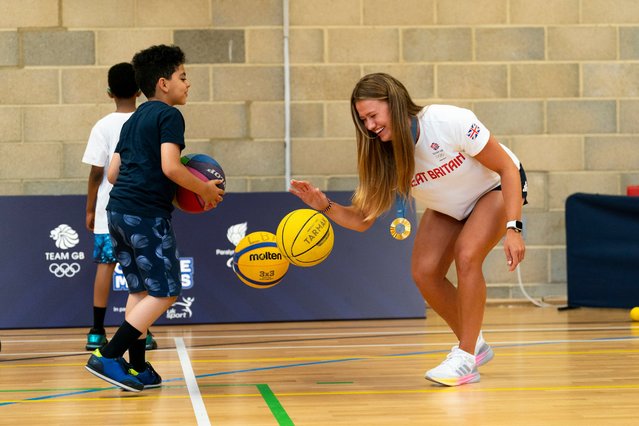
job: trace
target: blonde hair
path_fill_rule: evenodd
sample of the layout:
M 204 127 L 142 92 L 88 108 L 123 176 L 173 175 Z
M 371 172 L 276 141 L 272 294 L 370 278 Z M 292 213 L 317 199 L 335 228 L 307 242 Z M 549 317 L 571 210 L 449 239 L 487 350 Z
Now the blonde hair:
M 422 107 L 414 103 L 403 84 L 392 76 L 382 73 L 364 75 L 356 85 L 351 96 L 351 113 L 356 129 L 359 184 L 353 196 L 352 204 L 363 213 L 367 221 L 377 218 L 392 207 L 396 193 L 406 200 L 410 196 L 411 182 L 414 171 L 414 143 L 410 128 L 410 119 L 421 111 Z M 363 100 L 380 100 L 388 103 L 392 126 L 391 141 L 383 143 L 375 133 L 367 130 L 355 106 L 357 102 Z

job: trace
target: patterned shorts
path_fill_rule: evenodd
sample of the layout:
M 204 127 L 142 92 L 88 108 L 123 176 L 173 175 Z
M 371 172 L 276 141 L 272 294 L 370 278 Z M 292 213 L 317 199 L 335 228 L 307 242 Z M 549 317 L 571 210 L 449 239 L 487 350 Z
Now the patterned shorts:
M 117 262 L 117 260 L 114 255 L 110 235 L 108 234 L 94 234 L 94 239 L 93 258 L 95 263 L 104 264 L 113 264 Z
M 122 268 L 130 293 L 135 293 L 147 291 L 149 295 L 157 297 L 168 297 L 177 296 L 181 293 L 180 264 L 177 251 L 175 235 L 170 220 L 165 218 L 148 218 L 107 211 L 109 229 L 116 257 Z

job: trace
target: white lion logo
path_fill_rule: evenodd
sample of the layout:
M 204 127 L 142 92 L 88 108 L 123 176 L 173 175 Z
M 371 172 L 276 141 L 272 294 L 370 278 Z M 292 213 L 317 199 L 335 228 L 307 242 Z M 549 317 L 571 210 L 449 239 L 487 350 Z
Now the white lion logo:
M 232 226 L 228 228 L 227 233 L 227 239 L 235 246 L 246 236 L 247 226 L 247 222 L 243 222 L 245 223 L 240 223 Z
M 68 225 L 62 224 L 50 231 L 50 236 L 55 242 L 56 247 L 60 248 L 65 250 L 76 246 L 79 242 L 79 237 L 77 232 L 72 228 Z

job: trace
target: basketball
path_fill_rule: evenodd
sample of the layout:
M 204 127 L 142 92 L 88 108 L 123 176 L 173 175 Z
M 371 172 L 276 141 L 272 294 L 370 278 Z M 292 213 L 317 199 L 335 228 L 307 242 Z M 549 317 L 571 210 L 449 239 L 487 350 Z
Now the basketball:
M 222 189 L 225 189 L 225 175 L 223 170 L 219 163 L 208 155 L 202 154 L 189 154 L 181 157 L 181 162 L 193 175 L 204 181 L 220 179 L 223 182 L 217 185 Z M 195 193 L 182 187 L 178 187 L 176 193 L 173 204 L 181 210 L 190 213 L 200 213 L 204 212 L 204 203 L 201 197 Z
M 305 267 L 317 265 L 326 259 L 332 251 L 334 240 L 334 234 L 329 219 L 323 214 L 311 209 L 298 209 L 289 213 L 280 221 L 276 233 L 277 245 L 284 256 L 294 265 Z
M 277 246 L 275 235 L 269 232 L 261 231 L 257 231 L 245 236 L 236 246 L 233 258 L 233 270 L 241 281 L 251 287 L 263 289 L 271 287 L 279 283 L 287 272 L 290 264 L 288 260 L 283 257 Z

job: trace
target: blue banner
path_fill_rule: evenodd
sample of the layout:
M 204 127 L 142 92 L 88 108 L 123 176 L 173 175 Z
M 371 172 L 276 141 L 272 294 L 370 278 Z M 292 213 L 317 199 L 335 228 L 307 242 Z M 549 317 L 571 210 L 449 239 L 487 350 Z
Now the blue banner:
M 257 289 L 244 284 L 236 276 L 231 267 L 235 246 L 244 236 L 257 230 L 275 233 L 280 220 L 292 210 L 306 207 L 296 196 L 283 193 L 228 193 L 219 208 L 202 214 L 174 213 L 173 221 L 180 252 L 183 292 L 174 305 L 158 319 L 157 324 L 218 323 L 360 319 L 425 317 L 425 304 L 411 279 L 410 262 L 413 236 L 401 241 L 393 239 L 388 231 L 394 212 L 380 219 L 364 234 L 334 226 L 335 242 L 331 255 L 319 265 L 304 268 L 291 265 L 281 283 L 267 289 Z M 0 328 L 81 327 L 91 325 L 95 265 L 92 260 L 93 236 L 84 226 L 85 196 L 8 196 L 0 198 L 2 217 L 0 232 L 1 273 Z M 123 321 L 127 295 L 126 282 L 118 267 L 114 275 L 106 320 L 106 325 L 118 325 Z M 340 203 L 349 204 L 351 192 L 330 192 L 328 196 Z M 414 211 L 409 210 L 407 217 L 415 224 Z
M 639 287 L 638 283 L 639 269 L 639 197 L 595 194 L 576 193 L 569 196 L 566 201 L 565 217 L 566 227 L 566 252 L 568 305 L 574 307 L 582 306 L 587 307 L 629 308 L 639 306 Z

